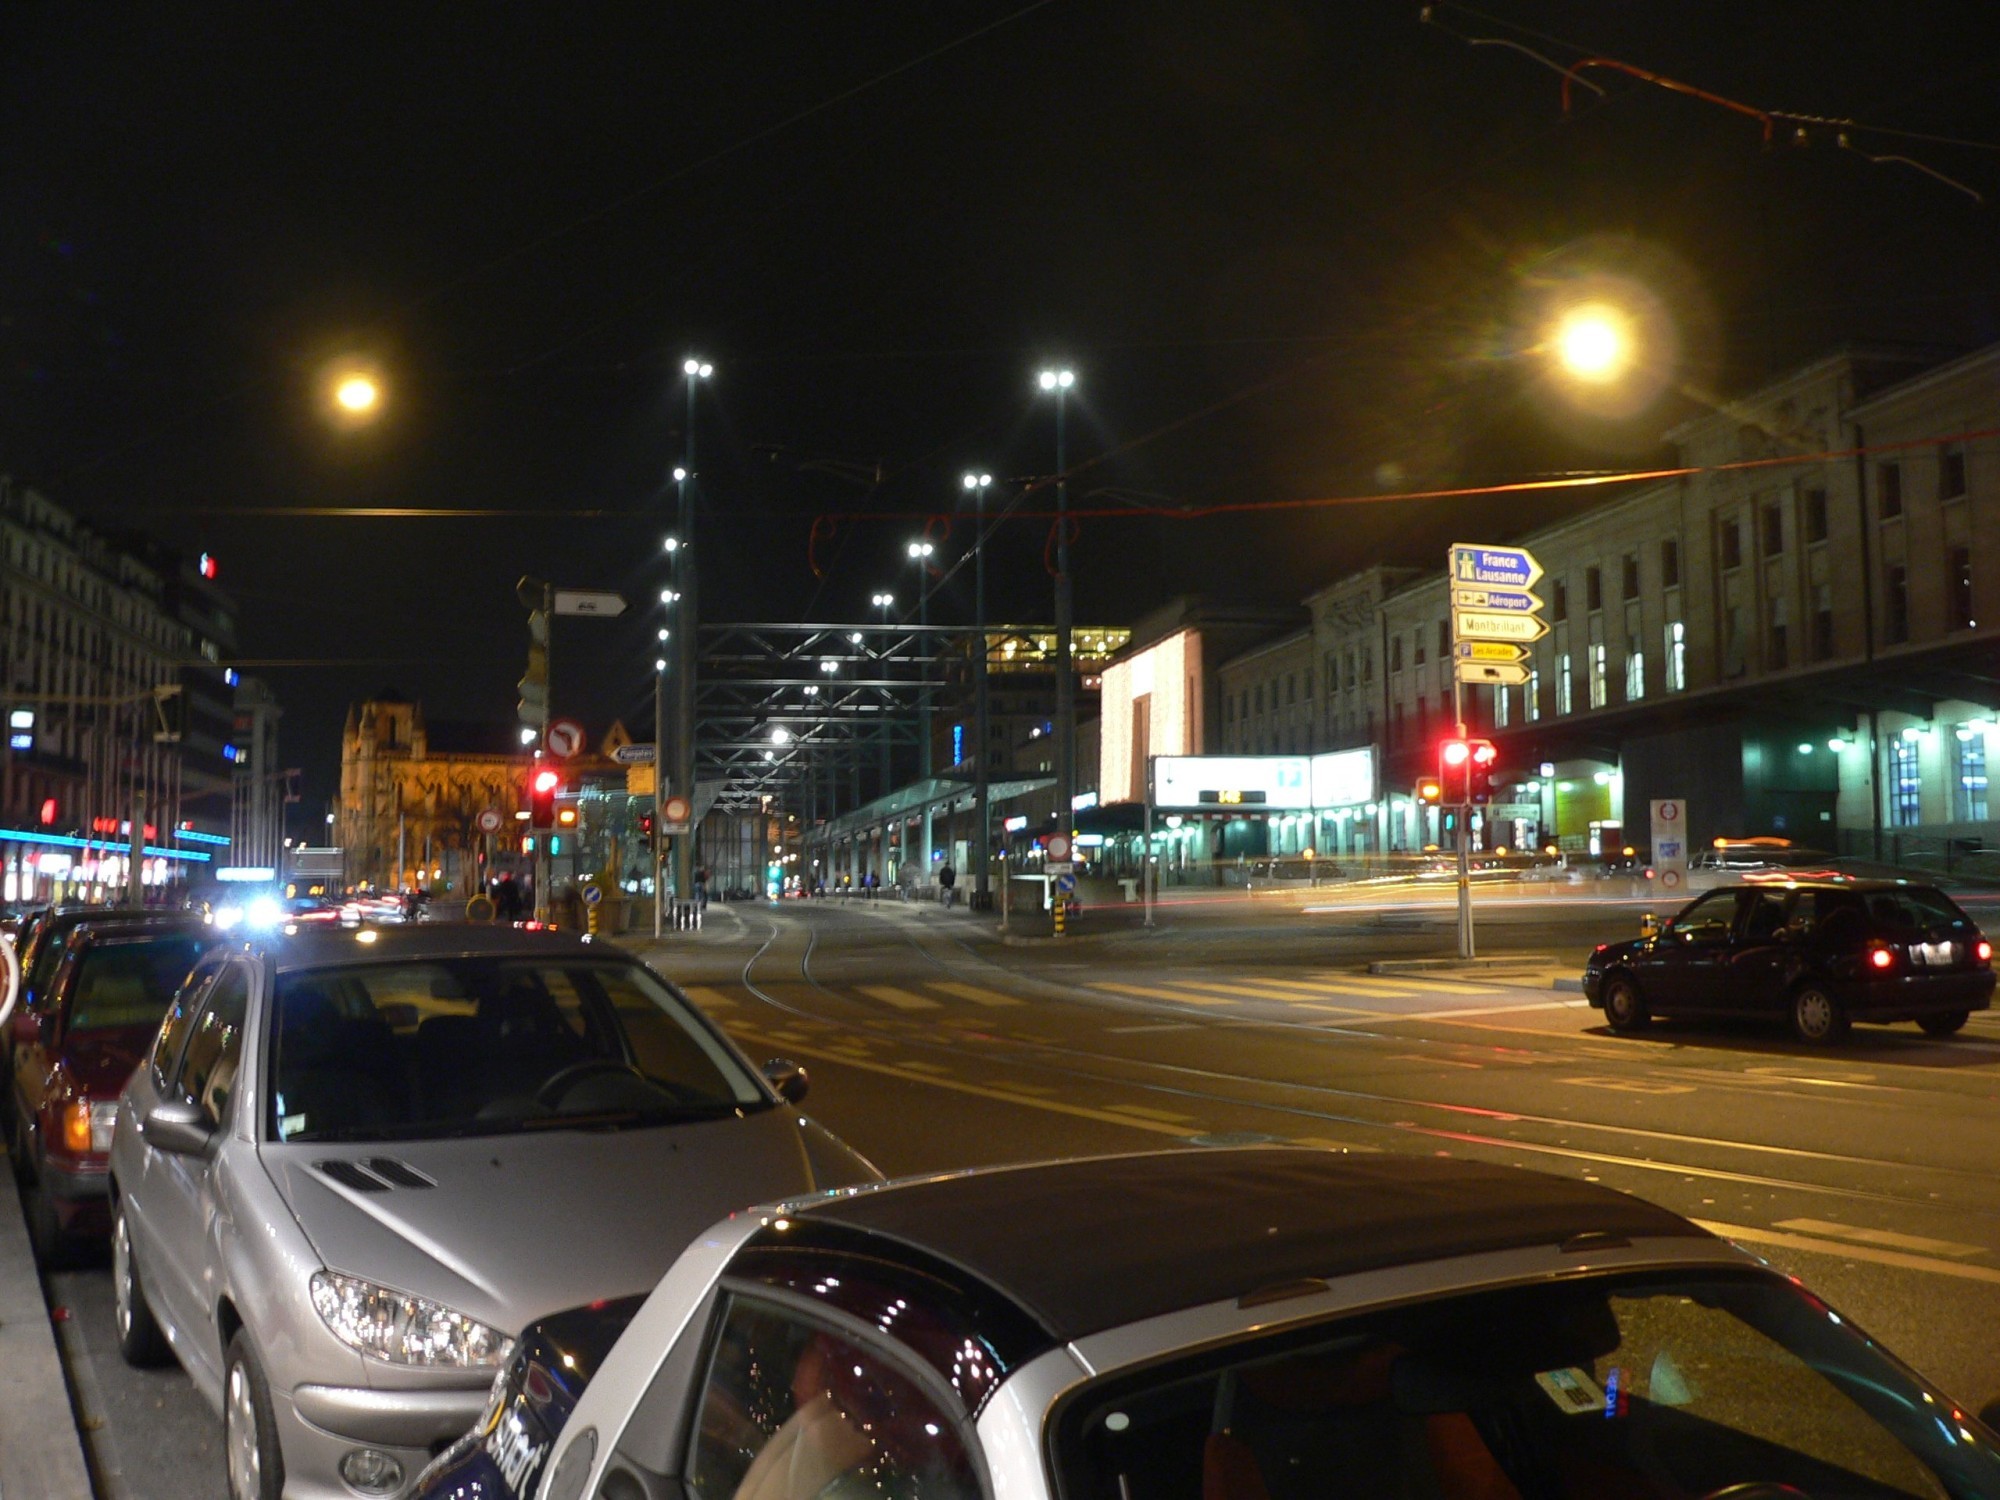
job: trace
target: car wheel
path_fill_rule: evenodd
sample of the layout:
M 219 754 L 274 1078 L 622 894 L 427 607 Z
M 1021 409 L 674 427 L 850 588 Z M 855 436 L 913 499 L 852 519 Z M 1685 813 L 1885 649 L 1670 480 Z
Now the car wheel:
M 1927 1034 L 1940 1037 L 1953 1035 L 1965 1026 L 1969 1018 L 1969 1010 L 1957 1010 L 1918 1017 L 1919 1027 Z
M 115 1207 L 111 1237 L 114 1322 L 121 1357 L 133 1367 L 146 1368 L 166 1364 L 172 1356 L 171 1348 L 149 1306 L 134 1258 L 127 1221 L 121 1204 Z
M 1793 1028 L 1800 1039 L 1812 1045 L 1830 1045 L 1844 1040 L 1851 1025 L 1844 1006 L 1823 987 L 1809 984 L 1800 987 L 1793 993 L 1791 1009 Z
M 1606 982 L 1603 998 L 1603 1007 L 1607 1022 L 1613 1031 L 1622 1034 L 1644 1029 L 1650 1022 L 1650 1011 L 1635 983 L 1629 977 L 1615 976 Z
M 227 1348 L 224 1399 L 224 1448 L 229 1500 L 280 1500 L 283 1487 L 283 1465 L 268 1386 L 245 1332 L 239 1329 Z

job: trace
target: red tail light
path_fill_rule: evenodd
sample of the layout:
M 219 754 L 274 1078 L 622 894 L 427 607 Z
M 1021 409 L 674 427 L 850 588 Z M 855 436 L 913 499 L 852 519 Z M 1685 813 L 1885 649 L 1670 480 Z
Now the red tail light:
M 1877 947 L 1870 950 L 1869 961 L 1875 969 L 1886 969 L 1892 966 L 1894 959 L 1894 954 L 1890 949 L 1883 947 Z
M 1992 946 L 1989 941 L 1982 939 L 1976 943 L 1974 951 L 1977 959 L 1982 963 L 1990 962 L 1992 954 Z

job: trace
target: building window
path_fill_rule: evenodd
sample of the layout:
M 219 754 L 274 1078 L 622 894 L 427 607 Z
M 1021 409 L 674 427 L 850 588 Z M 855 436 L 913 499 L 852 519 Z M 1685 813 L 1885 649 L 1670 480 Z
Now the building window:
M 1665 688 L 1671 692 L 1683 691 L 1686 687 L 1686 674 L 1685 670 L 1686 652 L 1685 627 L 1683 621 L 1668 622 L 1665 628 Z
M 1260 716 L 1264 710 L 1264 687 L 1260 682 L 1255 689 L 1255 710 Z
M 1343 681 L 1348 689 L 1353 689 L 1357 683 L 1356 659 L 1354 650 L 1350 649 L 1344 653 Z
M 1413 630 L 1411 639 L 1414 665 L 1422 666 L 1427 660 L 1424 633 L 1421 627 Z
M 1972 628 L 1976 623 L 1973 613 L 1971 562 L 1970 547 L 1956 546 L 1948 550 L 1946 585 L 1949 624 L 1951 628 L 1960 629 Z
M 1524 691 L 1524 716 L 1527 722 L 1537 722 L 1541 716 L 1541 689 L 1539 669 L 1531 669 Z
M 1954 820 L 1961 822 L 1985 821 L 1988 817 L 1987 744 L 1984 724 L 1977 722 L 1959 725 L 1955 732 L 1957 772 L 1954 785 Z
M 1766 556 L 1780 556 L 1784 550 L 1783 517 L 1782 509 L 1776 502 L 1765 504 L 1761 512 L 1763 535 L 1763 549 Z
M 1803 499 L 1803 520 L 1806 542 L 1810 544 L 1824 542 L 1828 535 L 1828 518 L 1827 491 L 1821 487 L 1804 490 Z
M 1593 643 L 1589 648 L 1590 675 L 1589 688 L 1591 708 L 1599 708 L 1606 706 L 1608 699 L 1608 681 L 1607 648 L 1603 643 Z
M 1390 638 L 1389 669 L 1392 673 L 1402 671 L 1402 638 L 1399 632 Z
M 1834 654 L 1834 621 L 1830 584 L 1821 583 L 1813 587 L 1812 653 L 1815 660 L 1828 660 Z
M 1638 598 L 1640 589 L 1639 560 L 1637 554 L 1627 554 L 1622 560 L 1622 598 L 1628 602 Z
M 1769 601 L 1768 654 L 1767 667 L 1773 670 L 1782 669 L 1788 666 L 1788 626 L 1785 596 L 1777 595 Z
M 1660 545 L 1662 587 L 1669 589 L 1678 587 L 1680 583 L 1680 563 L 1678 539 L 1663 539 Z
M 1391 745 L 1400 747 L 1404 738 L 1404 705 L 1399 701 L 1391 706 Z
M 1903 515 L 1903 501 L 1900 464 L 1893 460 L 1879 462 L 1876 469 L 1877 487 L 1877 520 L 1884 521 Z
M 1551 583 L 1550 616 L 1552 621 L 1560 622 L 1567 619 L 1567 588 L 1565 582 L 1556 581 Z
M 1720 537 L 1721 566 L 1725 569 L 1733 569 L 1741 566 L 1741 535 L 1739 522 L 1734 516 L 1721 522 Z
M 1296 673 L 1287 674 L 1286 683 L 1285 701 L 1287 705 L 1295 704 L 1297 697 L 1297 677 Z M 1275 682 L 1274 684 L 1274 698 L 1275 696 Z
M 1733 677 L 1741 674 L 1745 668 L 1742 605 L 1731 602 L 1724 607 L 1723 618 L 1722 663 L 1724 677 Z
M 1437 621 L 1437 653 L 1440 660 L 1446 659 L 1450 655 L 1451 635 L 1451 627 L 1449 618 Z
M 1965 456 L 1963 446 L 1951 443 L 1941 449 L 1939 455 L 1939 500 L 1946 501 L 1962 498 L 1966 494 Z
M 1420 743 L 1429 739 L 1429 703 L 1427 698 L 1418 698 L 1416 705 L 1416 733 Z
M 1602 605 L 1601 570 L 1596 566 L 1591 566 L 1586 569 L 1586 585 L 1587 611 L 1594 612 L 1600 610 Z
M 1890 741 L 1891 778 L 1890 819 L 1892 826 L 1903 827 L 1916 826 L 1921 820 L 1921 787 L 1919 746 L 1917 741 L 1898 736 Z
M 1572 712 L 1572 671 L 1570 657 L 1566 654 L 1559 658 L 1558 670 L 1556 711 L 1560 715 L 1567 715 Z
M 1314 680 L 1314 674 L 1309 670 L 1303 674 L 1303 696 L 1308 702 L 1313 698 Z
M 1509 726 L 1511 715 L 1511 689 L 1504 685 L 1495 687 L 1494 698 L 1493 723 L 1496 728 L 1504 729 Z
M 1372 646 L 1364 649 L 1361 662 L 1361 680 L 1365 683 L 1372 682 L 1372 673 L 1373 661 Z
M 1645 696 L 1645 663 L 1640 637 L 1636 634 L 1630 634 L 1627 639 L 1625 669 L 1625 697 L 1628 702 L 1638 701 Z
M 1884 638 L 1886 643 L 1895 644 L 1906 642 L 1909 636 L 1907 573 L 1903 564 L 1889 565 L 1884 570 Z

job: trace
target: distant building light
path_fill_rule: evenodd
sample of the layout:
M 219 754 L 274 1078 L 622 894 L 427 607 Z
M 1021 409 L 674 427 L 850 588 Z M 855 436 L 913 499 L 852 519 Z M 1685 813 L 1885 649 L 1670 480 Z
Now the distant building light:
M 211 553 L 203 552 L 200 556 L 198 566 L 199 573 L 204 579 L 213 580 L 218 576 L 218 563 Z
M 14 729 L 32 729 L 35 724 L 35 710 L 31 708 L 21 708 L 10 711 L 9 720 L 10 727 Z
M 232 687 L 238 686 L 241 680 L 239 672 L 233 668 L 226 668 L 223 674 L 225 684 Z
M 1097 792 L 1084 792 L 1073 795 L 1071 799 L 1073 812 L 1095 808 L 1098 804 L 1099 798 Z
M 9 743 L 10 749 L 20 751 L 27 751 L 34 749 L 34 737 L 32 733 L 11 732 Z
M 232 763 L 238 761 L 240 752 L 237 747 L 232 744 L 225 744 L 222 751 L 224 759 Z

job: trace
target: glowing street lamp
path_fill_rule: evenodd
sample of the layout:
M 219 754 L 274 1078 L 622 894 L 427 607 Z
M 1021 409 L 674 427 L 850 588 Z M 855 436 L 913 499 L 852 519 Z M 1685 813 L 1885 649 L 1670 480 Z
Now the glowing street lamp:
M 1056 534 L 1054 624 L 1056 637 L 1055 792 L 1056 830 L 1067 838 L 1071 832 L 1075 771 L 1075 688 L 1072 647 L 1073 586 L 1070 572 L 1067 515 L 1065 399 L 1075 383 L 1075 374 L 1066 367 L 1042 370 L 1037 378 L 1042 391 L 1054 393 L 1056 404 Z
M 1607 303 L 1587 303 L 1570 308 L 1560 317 L 1552 336 L 1552 347 L 1563 370 L 1573 378 L 1587 384 L 1607 384 L 1620 378 L 1630 368 L 1635 352 L 1630 320 L 1620 311 Z
M 974 651 L 975 717 L 974 735 L 975 789 L 975 815 L 980 852 L 974 866 L 975 884 L 972 909 L 985 912 L 991 906 L 990 869 L 992 847 L 988 767 L 989 712 L 984 549 L 984 507 L 986 492 L 993 482 L 989 472 L 965 472 L 961 485 L 975 500 L 975 608 Z

